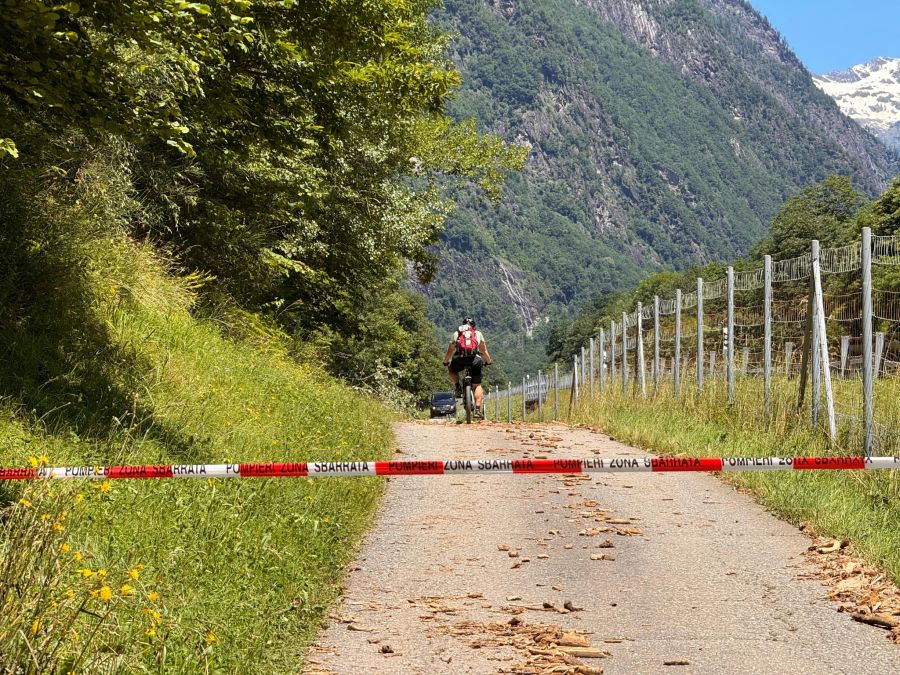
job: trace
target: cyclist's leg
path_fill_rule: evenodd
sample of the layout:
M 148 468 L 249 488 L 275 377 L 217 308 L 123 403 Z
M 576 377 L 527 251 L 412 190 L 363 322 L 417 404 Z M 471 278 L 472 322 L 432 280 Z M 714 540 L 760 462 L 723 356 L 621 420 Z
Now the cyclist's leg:
M 461 367 L 455 358 L 451 360 L 448 369 L 448 375 L 451 382 L 454 386 L 455 393 L 458 398 L 461 394 L 461 386 L 460 382 L 459 371 Z
M 480 358 L 476 358 L 470 368 L 470 373 L 472 377 L 472 381 L 474 390 L 475 404 L 477 409 L 481 409 L 484 393 L 481 385 L 482 377 L 483 362 Z

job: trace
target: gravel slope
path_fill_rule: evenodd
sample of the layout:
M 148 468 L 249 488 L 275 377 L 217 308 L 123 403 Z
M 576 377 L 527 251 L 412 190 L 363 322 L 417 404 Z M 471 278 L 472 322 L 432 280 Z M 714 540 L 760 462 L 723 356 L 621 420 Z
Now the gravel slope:
M 744 673 L 900 673 L 900 648 L 886 640 L 883 631 L 853 622 L 828 599 L 821 583 L 798 578 L 812 569 L 803 556 L 811 540 L 713 476 L 693 474 L 636 474 L 585 478 L 554 476 L 477 476 L 405 477 L 392 479 L 375 526 L 364 545 L 335 618 L 310 652 L 306 673 Z M 488 423 L 470 427 L 445 424 L 406 423 L 398 427 L 398 458 L 421 459 L 564 456 L 622 456 L 646 454 L 592 432 L 558 426 L 513 427 Z M 609 652 L 603 658 L 583 658 L 561 653 L 567 642 L 573 648 Z

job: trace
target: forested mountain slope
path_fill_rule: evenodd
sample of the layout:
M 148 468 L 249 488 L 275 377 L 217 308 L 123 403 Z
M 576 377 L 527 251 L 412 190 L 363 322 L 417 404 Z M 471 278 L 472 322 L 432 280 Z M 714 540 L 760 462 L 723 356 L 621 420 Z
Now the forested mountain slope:
M 746 252 L 762 236 L 771 217 L 791 193 L 831 172 L 852 174 L 863 191 L 874 195 L 896 169 L 896 158 L 838 110 L 763 17 L 741 0 L 448 0 L 440 21 L 457 35 L 450 52 L 464 75 L 464 85 L 451 107 L 458 118 L 474 117 L 485 128 L 532 147 L 525 171 L 509 181 L 503 201 L 495 210 L 476 194 L 460 194 L 460 206 L 442 236 L 442 259 L 437 281 L 427 288 L 431 319 L 444 329 L 455 324 L 463 311 L 480 315 L 509 376 L 541 355 L 545 320 L 567 314 L 598 293 L 627 286 L 654 269 L 729 259 Z

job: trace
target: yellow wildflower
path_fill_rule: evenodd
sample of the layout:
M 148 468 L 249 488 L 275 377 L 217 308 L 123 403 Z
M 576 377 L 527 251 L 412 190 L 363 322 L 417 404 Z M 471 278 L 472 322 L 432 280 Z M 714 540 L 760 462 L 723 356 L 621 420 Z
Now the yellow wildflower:
M 205 641 L 207 645 L 211 645 L 219 642 L 218 637 L 214 634 L 212 630 L 210 630 L 205 637 Z
M 161 621 L 161 616 L 160 612 L 152 608 L 144 608 L 143 612 L 147 615 L 158 625 Z
M 102 586 L 99 591 L 99 595 L 100 599 L 106 602 L 110 601 L 112 598 L 112 592 L 109 586 Z
M 109 480 L 106 480 L 99 484 L 98 488 L 101 492 L 105 493 L 109 493 L 111 489 L 111 485 Z
M 84 499 L 84 494 L 80 493 L 76 495 L 75 500 L 76 503 L 81 503 Z
M 79 570 L 79 572 L 84 578 L 89 578 L 93 576 L 94 572 L 88 568 L 83 568 Z M 78 556 L 78 554 L 75 555 Z
M 36 635 L 42 627 L 39 619 L 35 619 L 31 627 L 31 631 L 30 631 L 32 635 Z
M 83 559 L 83 555 L 80 551 L 76 551 L 73 557 L 75 561 L 80 561 Z
M 28 459 L 28 464 L 32 467 L 37 467 L 39 464 L 38 458 L 34 456 L 29 456 Z
M 130 595 L 133 591 L 133 587 L 127 584 L 121 586 L 120 590 L 120 594 L 124 596 Z
M 60 523 L 58 522 L 53 524 L 53 530 L 57 532 L 57 533 L 61 533 L 65 530 L 64 526 Z
M 41 515 L 41 521 L 45 522 L 50 520 L 50 515 L 46 513 Z
M 49 464 L 49 458 L 46 454 L 42 454 L 37 458 L 40 463 L 45 464 Z
M 31 502 L 28 500 L 23 498 L 19 500 L 19 502 L 23 507 L 27 508 L 31 507 Z
M 66 592 L 66 597 L 70 599 L 74 597 L 75 594 L 73 589 L 68 589 Z
M 158 601 L 159 596 L 158 592 L 154 591 L 151 591 L 148 595 L 148 597 L 149 601 L 154 603 Z
M 68 553 L 70 550 L 70 545 L 67 543 L 62 543 L 59 548 L 59 552 L 63 554 Z
M 97 571 L 97 574 L 98 578 L 102 579 L 106 577 L 107 575 L 107 570 L 102 568 Z
M 130 579 L 135 580 L 139 579 L 140 575 L 139 569 L 135 568 L 131 568 L 128 572 L 127 574 Z
M 145 566 L 143 563 L 138 563 L 136 566 L 138 570 L 143 570 Z
M 151 627 L 146 631 L 146 635 L 149 637 L 155 637 L 157 632 L 155 627 Z

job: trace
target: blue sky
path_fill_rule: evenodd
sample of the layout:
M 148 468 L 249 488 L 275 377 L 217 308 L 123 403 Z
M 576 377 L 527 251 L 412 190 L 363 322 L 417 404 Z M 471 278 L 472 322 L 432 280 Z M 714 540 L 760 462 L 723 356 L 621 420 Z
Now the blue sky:
M 751 4 L 769 19 L 770 23 L 786 38 L 790 46 L 811 72 L 818 74 L 866 62 L 878 56 L 900 57 L 900 0 L 750 0 Z

